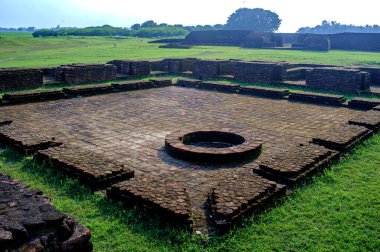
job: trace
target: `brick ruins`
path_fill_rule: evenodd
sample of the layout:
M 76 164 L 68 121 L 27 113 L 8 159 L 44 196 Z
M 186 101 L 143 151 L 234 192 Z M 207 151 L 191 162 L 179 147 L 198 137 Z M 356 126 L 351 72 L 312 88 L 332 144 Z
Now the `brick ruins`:
M 231 46 L 239 46 L 243 47 L 276 49 L 279 48 L 289 50 L 303 50 L 326 51 L 331 49 L 340 50 L 371 51 L 380 51 L 380 34 L 376 33 L 347 33 L 323 35 L 315 34 L 293 33 L 260 33 L 244 30 L 220 30 L 216 31 L 194 31 L 187 35 L 185 39 L 181 41 L 176 41 L 176 43 L 181 43 L 185 45 L 196 45 Z M 156 41 L 159 42 L 164 43 L 167 41 Z
M 0 68 L 0 91 L 5 91 L 21 89 L 38 88 L 43 85 L 43 71 L 36 69 L 13 68 Z
M 60 66 L 53 72 L 55 80 L 60 81 L 71 84 L 81 84 L 95 82 L 101 82 L 110 81 L 116 79 L 116 69 L 113 65 L 107 64 L 71 64 L 69 65 L 64 65 Z
M 105 85 L 79 86 L 46 92 L 42 91 L 7 94 L 4 98 L 9 100 L 8 106 L 0 107 L 0 142 L 34 156 L 38 162 L 49 161 L 57 169 L 95 190 L 106 190 L 108 198 L 130 205 L 138 205 L 161 215 L 163 219 L 179 223 L 193 232 L 207 234 L 225 231 L 243 215 L 259 211 L 299 183 L 338 159 L 340 155 L 380 130 L 380 102 L 376 100 L 354 99 L 347 105 L 343 96 L 310 93 L 258 87 L 241 87 L 235 84 L 189 79 L 179 79 L 175 85 L 170 79 L 153 79 L 149 81 L 128 81 Z M 188 65 L 178 63 L 178 59 L 162 61 L 158 69 L 179 72 L 188 70 Z M 217 65 L 219 74 L 229 72 L 221 67 L 226 61 L 212 61 L 211 66 Z M 265 64 L 266 67 L 276 68 L 279 64 Z M 6 239 L 10 234 L 4 231 L 2 239 Z M 14 103 L 27 103 L 16 106 L 10 106 Z
M 43 196 L 41 191 L 37 190 L 33 190 L 20 182 L 0 173 L 0 201 L 1 205 L 0 228 L 0 251 L 60 251 L 64 252 L 73 251 L 79 251 L 88 252 L 92 251 L 91 234 L 87 228 L 81 225 L 75 220 L 58 211 L 50 202 L 49 198 Z
M 370 77 L 371 75 L 367 72 L 363 72 L 359 70 L 353 69 L 331 68 L 314 68 L 306 71 L 306 87 L 313 89 L 320 90 L 325 90 L 338 92 L 343 93 L 356 93 L 361 90 L 365 91 L 370 89 L 370 85 L 371 81 Z
M 201 60 L 193 58 L 169 58 L 160 60 L 149 61 L 127 60 L 114 60 L 104 64 L 75 64 L 60 66 L 55 68 L 33 69 L 0 69 L 0 83 L 3 90 L 12 90 L 34 88 L 46 85 L 82 84 L 111 81 L 117 79 L 124 79 L 163 75 L 177 75 L 196 78 L 202 80 L 216 80 L 220 79 L 245 83 L 257 83 L 283 86 L 288 87 L 307 88 L 315 90 L 323 90 L 332 92 L 355 93 L 371 93 L 371 87 L 380 84 L 380 68 L 372 67 L 363 67 L 353 68 L 312 64 L 294 64 L 283 62 L 250 61 L 217 59 L 213 60 Z

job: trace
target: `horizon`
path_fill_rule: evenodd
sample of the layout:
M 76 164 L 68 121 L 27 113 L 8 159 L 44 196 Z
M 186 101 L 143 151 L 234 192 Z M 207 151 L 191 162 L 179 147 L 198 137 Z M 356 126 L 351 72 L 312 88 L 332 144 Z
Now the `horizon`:
M 229 16 L 239 8 L 261 8 L 272 11 L 278 14 L 282 20 L 282 24 L 277 32 L 295 32 L 302 27 L 311 27 L 321 24 L 322 20 L 335 21 L 343 24 L 360 26 L 380 24 L 380 18 L 377 14 L 377 4 L 370 0 L 355 1 L 342 3 L 338 3 L 325 0 L 321 0 L 317 2 L 307 2 L 300 0 L 290 0 L 285 2 L 278 0 L 240 0 L 236 1 L 222 0 L 211 0 L 207 1 L 193 0 L 191 5 L 184 6 L 180 1 L 163 0 L 159 2 L 153 2 L 146 0 L 142 0 L 129 6 L 128 1 L 114 0 L 103 1 L 97 0 L 70 0 L 62 1 L 36 0 L 32 2 L 25 0 L 2 0 L 2 7 L 0 11 L 0 27 L 6 28 L 29 27 L 43 28 L 64 27 L 83 27 L 109 25 L 117 27 L 129 27 L 134 24 L 152 20 L 158 23 L 179 24 L 186 26 L 225 24 Z

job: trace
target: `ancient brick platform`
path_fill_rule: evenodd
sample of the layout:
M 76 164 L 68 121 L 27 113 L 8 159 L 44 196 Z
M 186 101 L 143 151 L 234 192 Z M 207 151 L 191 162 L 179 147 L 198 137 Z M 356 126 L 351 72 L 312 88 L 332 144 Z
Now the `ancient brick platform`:
M 102 189 L 117 182 L 133 177 L 134 172 L 126 167 L 123 163 L 118 162 L 108 157 L 78 146 L 63 145 L 58 147 L 41 150 L 37 153 L 37 159 L 42 160 L 50 160 L 55 167 L 67 173 L 71 176 L 76 177 L 94 189 Z
M 263 176 L 281 183 L 288 184 L 294 184 L 307 176 L 311 173 L 315 172 L 322 168 L 326 167 L 330 161 L 336 160 L 338 153 L 318 145 L 308 144 L 307 145 L 301 144 L 300 145 L 293 147 L 286 151 L 272 156 L 268 156 L 262 159 L 260 166 L 254 169 L 256 173 Z
M 0 251 L 7 251 L 84 251 L 92 251 L 91 235 L 90 231 L 75 220 L 66 216 L 66 215 L 59 211 L 50 203 L 50 199 L 43 196 L 41 191 L 32 189 L 20 182 L 0 173 Z
M 345 151 L 350 149 L 354 145 L 366 138 L 372 135 L 372 131 L 365 127 L 347 124 L 343 124 L 331 129 L 331 130 L 318 134 L 314 137 L 312 142 L 326 147 L 332 149 L 340 151 Z
M 35 152 L 39 150 L 54 146 L 60 145 L 60 143 L 56 141 L 54 137 L 49 136 L 41 134 L 21 125 L 16 125 L 18 124 L 11 121 L 4 121 L 0 125 L 0 142 L 4 145 L 10 146 L 15 148 L 25 153 L 26 154 L 30 154 Z
M 4 136 L 1 140 L 8 144 L 39 150 L 36 158 L 50 161 L 59 169 L 96 189 L 108 186 L 107 194 L 110 198 L 130 204 L 137 204 L 160 213 L 169 220 L 179 222 L 195 231 L 206 233 L 228 227 L 244 214 L 261 208 L 264 204 L 285 193 L 284 183 L 289 187 L 326 166 L 339 155 L 334 146 L 312 144 L 313 139 L 318 137 L 330 142 L 343 143 L 345 149 L 350 148 L 378 126 L 377 117 L 377 111 L 366 112 L 341 106 L 334 107 L 308 103 L 291 102 L 286 99 L 270 99 L 262 97 L 202 89 L 200 81 L 180 80 L 176 86 L 155 88 L 154 81 L 115 83 L 112 87 L 132 91 L 93 96 L 0 107 L 0 134 Z M 260 141 L 262 145 L 261 153 L 250 153 L 248 158 L 226 162 L 212 163 L 179 158 L 169 154 L 165 147 L 165 139 L 174 132 L 186 130 L 193 132 L 200 129 L 216 129 L 223 132 L 228 131 Z M 220 153 L 224 152 L 223 148 L 240 151 L 242 142 L 230 142 L 222 138 L 218 142 L 213 138 L 200 147 Z M 349 122 L 366 123 L 361 127 L 352 127 L 345 125 Z M 331 138 L 321 138 L 322 133 L 335 135 Z M 136 90 L 138 85 L 147 85 L 145 90 Z M 51 141 L 60 146 L 42 145 Z M 184 141 L 185 148 L 195 147 Z M 163 86 L 170 83 L 163 80 Z
M 349 123 L 355 125 L 363 126 L 376 131 L 379 130 L 380 126 L 380 111 L 372 110 L 360 114 L 349 120 Z

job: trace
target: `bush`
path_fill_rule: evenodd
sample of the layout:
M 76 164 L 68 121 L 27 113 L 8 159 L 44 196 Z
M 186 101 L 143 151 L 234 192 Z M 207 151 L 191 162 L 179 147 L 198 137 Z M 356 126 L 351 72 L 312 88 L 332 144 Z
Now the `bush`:
M 168 37 L 180 36 L 184 36 L 188 34 L 188 31 L 185 29 L 180 27 L 166 26 L 166 27 L 146 28 L 142 28 L 136 31 L 131 32 L 130 36 L 136 37 L 147 38 Z
M 152 28 L 143 28 L 136 30 L 129 30 L 125 28 L 114 27 L 107 25 L 103 25 L 105 26 L 68 29 L 55 30 L 43 29 L 37 31 L 33 33 L 33 37 L 70 36 L 117 36 L 115 35 L 124 36 L 128 36 L 146 38 L 167 37 L 180 36 L 184 36 L 188 34 L 188 32 L 185 28 L 181 27 L 169 26 L 156 27 Z

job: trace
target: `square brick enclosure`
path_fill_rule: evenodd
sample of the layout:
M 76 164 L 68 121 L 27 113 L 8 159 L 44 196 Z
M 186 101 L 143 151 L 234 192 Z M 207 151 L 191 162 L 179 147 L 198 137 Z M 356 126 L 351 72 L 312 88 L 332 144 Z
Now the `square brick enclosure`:
M 285 185 L 291 185 L 334 158 L 339 151 L 310 143 L 327 143 L 339 141 L 343 147 L 369 133 L 368 128 L 347 124 L 351 119 L 364 112 L 343 107 L 323 106 L 290 101 L 286 99 L 273 99 L 171 86 L 168 87 L 102 95 L 4 107 L 0 108 L 0 133 L 2 140 L 7 139 L 31 149 L 39 149 L 36 156 L 40 159 L 50 159 L 56 167 L 95 188 L 107 188 L 107 196 L 131 204 L 140 204 L 174 220 L 192 226 L 194 231 L 205 233 L 215 229 L 223 229 L 248 210 L 254 210 L 274 197 L 284 194 Z M 168 134 L 175 132 L 189 132 L 208 129 L 235 132 L 259 142 L 254 147 L 262 146 L 260 154 L 247 160 L 216 164 L 209 164 L 187 161 L 169 155 L 165 148 L 165 140 Z M 188 146 L 187 150 L 197 151 L 201 148 Z M 222 153 L 220 149 L 213 147 L 214 152 Z M 243 151 L 237 148 L 231 148 L 234 152 Z

